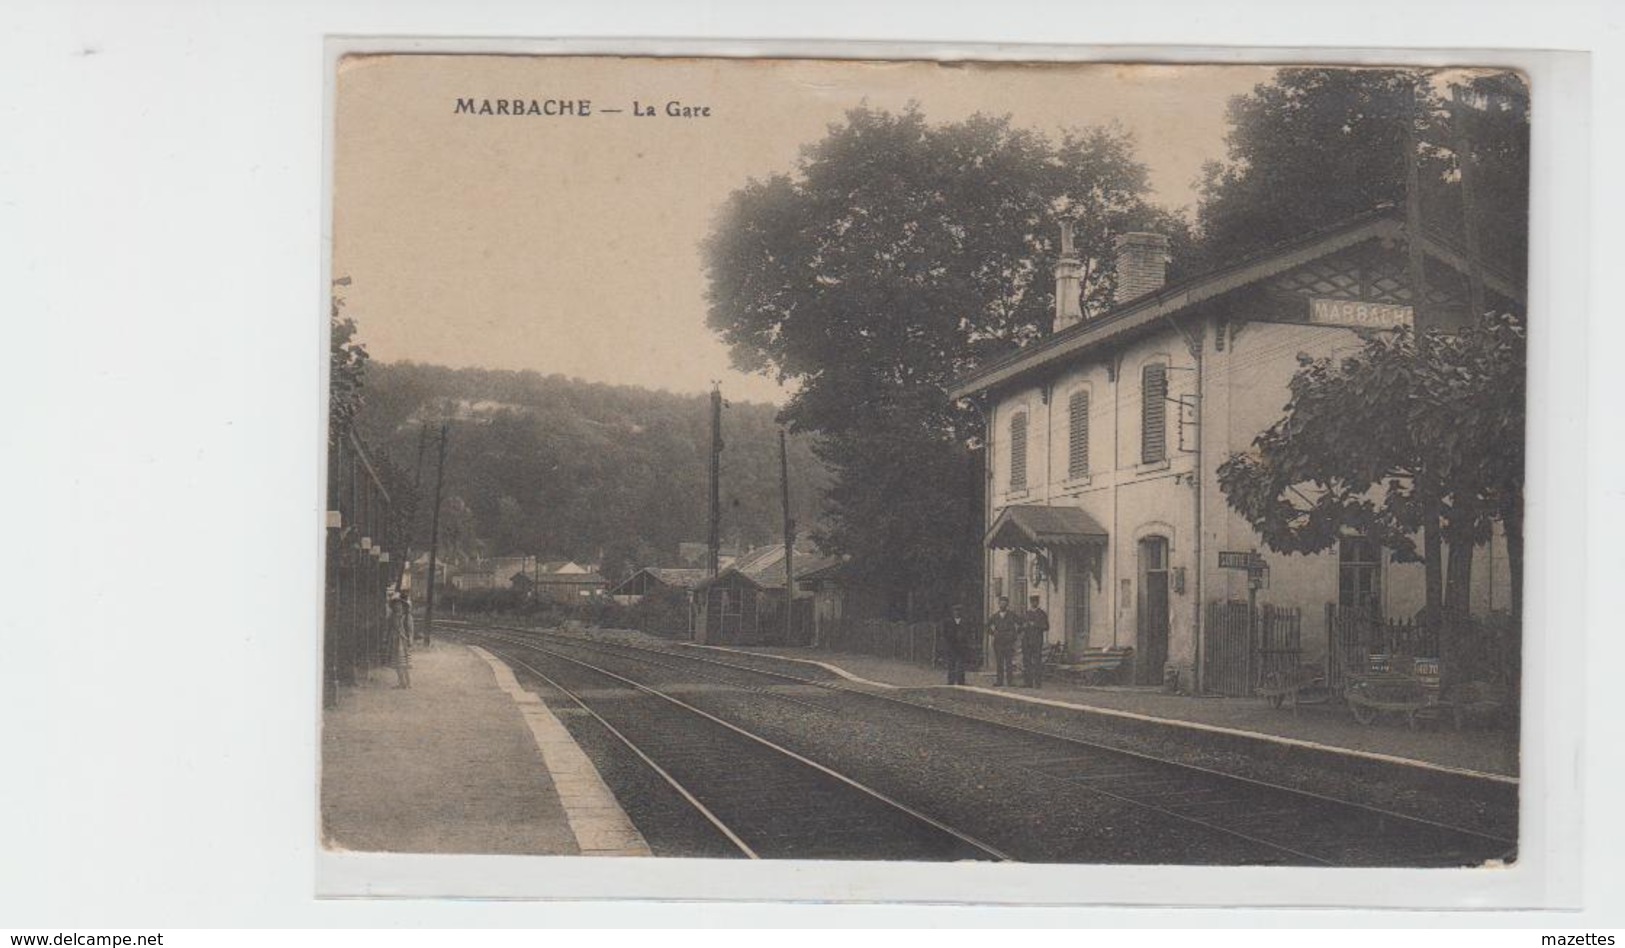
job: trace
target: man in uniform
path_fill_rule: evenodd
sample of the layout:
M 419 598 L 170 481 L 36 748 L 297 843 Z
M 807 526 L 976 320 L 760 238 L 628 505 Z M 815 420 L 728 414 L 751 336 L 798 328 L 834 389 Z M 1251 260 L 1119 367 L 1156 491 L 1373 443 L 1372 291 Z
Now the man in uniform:
M 972 630 L 969 621 L 964 618 L 962 605 L 956 604 L 951 607 L 950 616 L 942 622 L 939 632 L 939 637 L 942 653 L 947 666 L 947 684 L 952 685 L 966 685 L 965 675 L 972 641 Z
M 999 608 L 989 621 L 989 630 L 992 634 L 997 686 L 1014 685 L 1014 657 L 1022 625 L 1020 618 L 1010 610 L 1008 597 L 1001 596 L 998 600 Z
M 1030 606 L 1022 618 L 1022 667 L 1024 684 L 1028 687 L 1037 688 L 1042 686 L 1043 651 L 1049 626 L 1047 614 L 1040 606 L 1040 597 L 1034 594 L 1030 599 Z

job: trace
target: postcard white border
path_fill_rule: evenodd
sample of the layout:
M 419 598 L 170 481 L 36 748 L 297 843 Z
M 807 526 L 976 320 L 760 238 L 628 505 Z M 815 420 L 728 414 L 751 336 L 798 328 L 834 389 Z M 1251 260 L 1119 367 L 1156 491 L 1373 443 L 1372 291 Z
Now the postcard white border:
M 1624 810 L 1613 803 L 1625 781 L 1619 579 L 1625 562 L 1625 439 L 1620 439 L 1612 362 L 1625 347 L 1625 322 L 1608 305 L 1621 242 L 1608 212 L 1625 204 L 1612 164 L 1620 153 L 1625 41 L 1611 0 L 1534 4 L 1513 0 L 1388 0 L 1311 4 L 1267 0 L 956 4 L 916 0 L 768 4 L 753 0 L 503 0 L 461 5 L 432 0 L 344 0 L 299 4 L 166 0 L 124 5 L 14 0 L 0 36 L 7 142 L 0 160 L 0 246 L 4 246 L 10 458 L 4 660 L 6 776 L 0 813 L 2 925 L 60 928 L 661 925 L 972 926 L 1527 928 L 1566 930 L 1625 925 Z M 1097 43 L 1119 55 L 1184 43 L 1230 55 L 1266 45 L 1286 60 L 1327 60 L 1330 48 L 1514 48 L 1581 50 L 1537 86 L 1533 291 L 1566 317 L 1532 354 L 1534 449 L 1529 517 L 1544 530 L 1547 623 L 1577 645 L 1545 665 L 1546 714 L 1530 707 L 1525 728 L 1558 737 L 1541 770 L 1585 789 L 1563 799 L 1584 840 L 1543 832 L 1546 849 L 1583 852 L 1583 880 L 1563 870 L 1548 879 L 1560 905 L 1578 892 L 1582 912 L 987 907 L 976 905 L 314 898 L 318 689 L 310 670 L 320 591 L 321 310 L 325 303 L 322 173 L 325 36 L 597 36 L 596 48 L 634 49 L 633 36 L 665 36 L 689 50 L 727 39 L 779 49 L 794 39 Z
M 1553 762 L 1573 759 L 1581 733 L 1559 722 L 1580 719 L 1582 690 L 1552 681 L 1556 667 L 1541 635 L 1526 636 L 1520 860 L 1512 867 L 1490 870 L 1398 870 L 780 862 L 696 860 L 586 860 L 575 857 L 460 857 L 317 852 L 317 892 L 324 897 L 440 897 L 933 903 L 958 902 L 1031 906 L 1230 906 L 1259 908 L 1546 909 L 1579 907 L 1579 785 L 1573 772 L 1554 771 Z M 1570 381 L 1537 369 L 1561 360 L 1561 337 L 1547 331 L 1563 295 L 1567 258 L 1544 250 L 1563 241 L 1553 226 L 1562 197 L 1550 182 L 1560 159 L 1585 155 L 1583 140 L 1565 140 L 1560 101 L 1586 85 L 1583 55 L 1511 50 L 1293 49 L 926 43 L 734 41 L 671 39 L 605 40 L 446 39 L 411 37 L 331 37 L 326 44 L 326 136 L 324 150 L 324 254 L 330 259 L 332 160 L 336 68 L 343 55 L 369 53 L 520 55 L 595 55 L 1094 62 L 1504 66 L 1527 72 L 1533 91 L 1533 256 L 1530 281 L 1531 353 L 1530 497 L 1543 497 L 1552 486 L 1553 406 L 1569 404 L 1554 388 Z M 1531 517 L 1527 533 L 1528 616 L 1551 616 L 1562 595 L 1576 595 L 1550 567 L 1553 538 L 1547 517 Z M 330 263 L 323 259 L 323 322 Z M 320 659 L 319 639 L 311 638 L 312 655 Z

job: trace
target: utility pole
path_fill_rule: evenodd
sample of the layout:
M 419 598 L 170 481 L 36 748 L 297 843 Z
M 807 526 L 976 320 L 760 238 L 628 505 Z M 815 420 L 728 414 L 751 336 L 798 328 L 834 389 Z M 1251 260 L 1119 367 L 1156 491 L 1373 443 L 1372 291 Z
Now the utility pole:
M 1451 123 L 1453 127 L 1453 144 L 1460 176 L 1463 221 L 1469 279 L 1470 319 L 1476 321 L 1484 316 L 1486 306 L 1478 224 L 1475 205 L 1475 186 L 1476 170 L 1465 125 L 1470 107 L 1463 99 L 1461 86 L 1451 85 Z
M 719 381 L 713 384 L 711 397 L 710 499 L 707 570 L 708 576 L 713 578 L 719 573 L 720 545 L 720 459 L 724 446 L 721 434 L 722 396 Z
M 438 532 L 443 484 L 444 464 L 446 458 L 449 422 L 442 422 L 440 431 L 438 451 L 438 461 L 431 519 L 431 533 L 428 569 L 428 587 L 425 618 L 424 641 L 426 645 L 432 644 L 437 568 Z
M 420 510 L 420 495 L 424 457 L 428 443 L 429 431 L 428 420 L 421 422 L 417 449 L 412 492 L 410 496 L 409 509 L 404 512 L 405 534 L 402 561 L 397 568 L 396 583 L 397 590 L 402 588 L 402 578 L 410 571 L 416 535 L 417 517 Z
M 786 432 L 782 427 L 779 432 L 779 440 L 781 468 L 781 490 L 783 521 L 785 580 L 784 641 L 786 645 L 792 644 L 793 626 L 793 607 L 795 590 L 793 564 L 793 555 L 796 525 L 792 516 L 788 473 Z
M 1412 83 L 1410 108 L 1407 112 L 1404 137 L 1406 178 L 1406 221 L 1408 260 L 1408 279 L 1411 285 L 1415 328 L 1419 333 L 1433 327 L 1427 316 L 1428 301 L 1422 242 L 1422 214 L 1420 193 L 1419 142 L 1416 124 L 1420 117 L 1421 81 L 1419 77 Z M 1439 513 L 1437 499 L 1425 500 L 1424 552 L 1425 578 L 1425 601 L 1430 631 L 1439 631 L 1442 600 L 1441 536 L 1438 523 Z

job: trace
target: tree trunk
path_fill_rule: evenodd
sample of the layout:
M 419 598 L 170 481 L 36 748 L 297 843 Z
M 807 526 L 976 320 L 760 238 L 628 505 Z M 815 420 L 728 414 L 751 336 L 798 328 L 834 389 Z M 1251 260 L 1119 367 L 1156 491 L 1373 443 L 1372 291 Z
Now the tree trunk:
M 1470 600 L 1471 569 L 1473 546 L 1470 541 L 1458 540 L 1449 544 L 1440 644 L 1441 686 L 1447 689 L 1459 683 L 1471 680 L 1475 677 L 1475 669 L 1471 667 L 1476 656 L 1475 642 L 1471 641 Z
M 1425 607 L 1424 621 L 1430 630 L 1436 630 L 1442 610 L 1443 574 L 1441 528 L 1436 505 L 1429 513 L 1425 522 L 1424 531 Z
M 1522 612 L 1523 574 L 1523 506 L 1521 493 L 1504 502 L 1501 517 L 1505 536 L 1510 580 L 1510 611 L 1513 621 L 1521 627 L 1523 616 Z
M 1448 549 L 1444 602 L 1447 613 L 1463 616 L 1470 614 L 1471 592 L 1471 567 L 1474 548 L 1470 541 L 1451 542 Z
M 1437 502 L 1429 505 L 1424 528 L 1425 604 L 1423 626 L 1434 638 L 1438 645 L 1441 673 L 1441 686 L 1445 685 L 1452 672 L 1452 623 L 1446 621 L 1443 598 L 1444 588 L 1444 568 L 1441 518 Z

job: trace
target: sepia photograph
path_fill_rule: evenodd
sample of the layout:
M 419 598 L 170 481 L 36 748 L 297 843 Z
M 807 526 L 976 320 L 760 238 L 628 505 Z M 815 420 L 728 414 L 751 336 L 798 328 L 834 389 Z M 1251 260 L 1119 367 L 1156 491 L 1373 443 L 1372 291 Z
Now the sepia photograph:
M 331 83 L 329 348 L 321 634 L 318 840 L 328 853 L 1502 871 L 1521 861 L 1527 347 L 1550 314 L 1528 312 L 1531 86 L 1523 72 L 1484 66 L 746 58 L 358 52 L 338 57 Z

